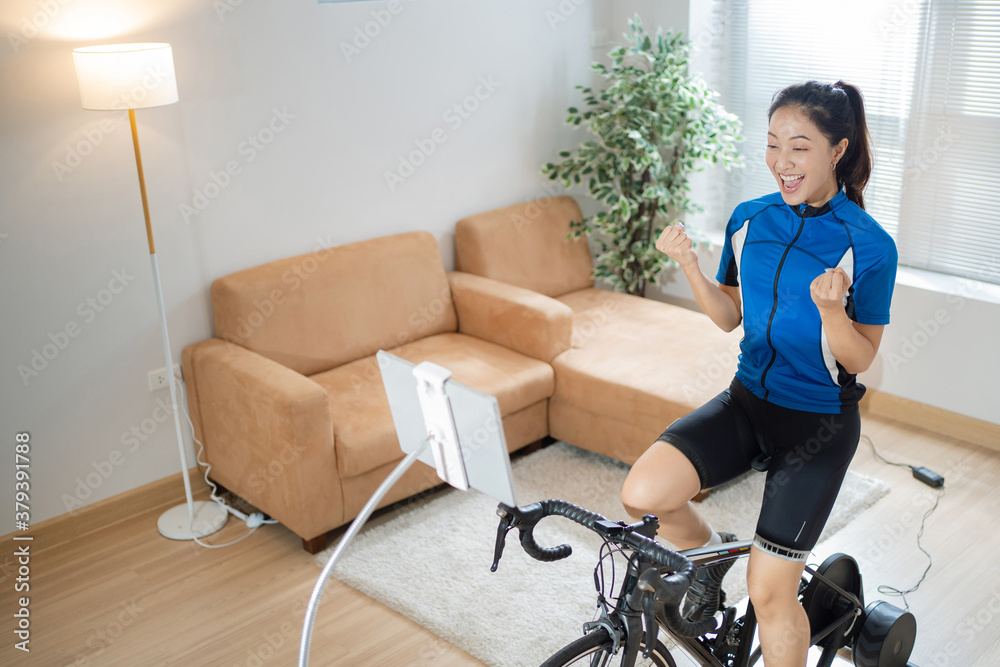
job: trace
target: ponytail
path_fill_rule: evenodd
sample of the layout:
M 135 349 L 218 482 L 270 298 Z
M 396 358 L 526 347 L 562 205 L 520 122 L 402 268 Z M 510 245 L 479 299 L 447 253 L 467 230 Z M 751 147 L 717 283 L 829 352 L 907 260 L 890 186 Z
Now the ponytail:
M 854 120 L 853 136 L 849 136 L 849 144 L 845 155 L 837 164 L 837 182 L 844 187 L 848 198 L 864 210 L 863 192 L 869 180 L 872 168 L 871 141 L 867 125 L 862 95 L 857 87 L 839 80 L 834 86 L 846 92 Z
M 861 92 L 856 86 L 840 81 L 832 85 L 810 81 L 805 83 L 788 86 L 775 95 L 768 112 L 769 120 L 777 109 L 787 106 L 799 107 L 820 130 L 832 146 L 845 138 L 849 140 L 844 156 L 837 164 L 836 171 L 838 185 L 844 189 L 848 198 L 863 209 L 863 192 L 869 180 L 872 168 L 872 149 Z

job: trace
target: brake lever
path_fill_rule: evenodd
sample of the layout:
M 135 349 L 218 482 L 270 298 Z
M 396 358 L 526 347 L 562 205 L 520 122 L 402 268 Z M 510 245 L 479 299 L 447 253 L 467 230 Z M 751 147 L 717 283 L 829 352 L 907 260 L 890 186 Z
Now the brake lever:
M 501 558 L 505 544 L 505 539 L 514 522 L 514 518 L 511 512 L 505 510 L 503 504 L 498 508 L 497 512 L 501 517 L 497 530 L 497 534 L 494 549 L 494 558 L 490 569 L 492 573 L 497 571 L 499 562 Z

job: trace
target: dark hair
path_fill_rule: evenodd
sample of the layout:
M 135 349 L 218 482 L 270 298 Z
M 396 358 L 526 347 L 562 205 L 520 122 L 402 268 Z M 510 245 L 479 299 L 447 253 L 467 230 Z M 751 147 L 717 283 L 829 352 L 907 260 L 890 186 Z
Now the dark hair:
M 768 112 L 769 121 L 775 111 L 782 107 L 791 106 L 800 108 L 834 146 L 844 138 L 849 141 L 845 154 L 837 164 L 836 173 L 838 185 L 845 188 L 847 197 L 863 209 L 863 191 L 868 183 L 872 167 L 872 154 L 870 137 L 867 127 L 862 95 L 857 87 L 842 81 L 831 84 L 810 81 L 786 87 L 774 96 Z

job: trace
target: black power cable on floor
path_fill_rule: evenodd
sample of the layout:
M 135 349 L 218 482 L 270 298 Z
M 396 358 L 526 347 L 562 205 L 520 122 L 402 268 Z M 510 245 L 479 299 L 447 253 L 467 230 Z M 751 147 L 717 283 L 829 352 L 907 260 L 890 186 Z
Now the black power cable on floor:
M 927 518 L 937 509 L 940 500 L 945 491 L 944 478 L 935 472 L 923 467 L 918 467 L 908 464 L 890 461 L 881 456 L 876 450 L 871 438 L 864 434 L 860 438 L 867 442 L 876 460 L 889 465 L 911 468 L 914 478 L 933 488 L 937 488 L 938 492 L 932 507 L 927 510 L 923 516 L 917 536 L 917 545 L 919 550 L 927 556 L 928 563 L 923 573 L 915 585 L 906 590 L 902 590 L 886 585 L 880 585 L 877 589 L 881 594 L 901 597 L 906 610 L 909 611 L 909 606 L 905 596 L 917 590 L 925 579 L 933 563 L 931 555 L 923 547 L 920 541 L 923 534 Z

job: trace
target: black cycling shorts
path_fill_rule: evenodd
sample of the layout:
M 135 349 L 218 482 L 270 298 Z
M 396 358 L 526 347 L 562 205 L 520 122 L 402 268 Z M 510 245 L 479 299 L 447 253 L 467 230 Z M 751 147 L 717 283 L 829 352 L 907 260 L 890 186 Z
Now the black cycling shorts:
M 734 378 L 730 387 L 702 406 L 671 424 L 658 439 L 674 445 L 690 460 L 699 475 L 702 489 L 718 486 L 749 471 L 753 460 L 760 455 L 770 456 L 762 505 L 754 540 L 755 547 L 789 560 L 805 561 L 817 542 L 830 513 L 858 444 L 860 433 L 860 413 L 857 405 L 843 406 L 841 414 L 825 414 L 794 410 L 769 403 L 755 396 Z

